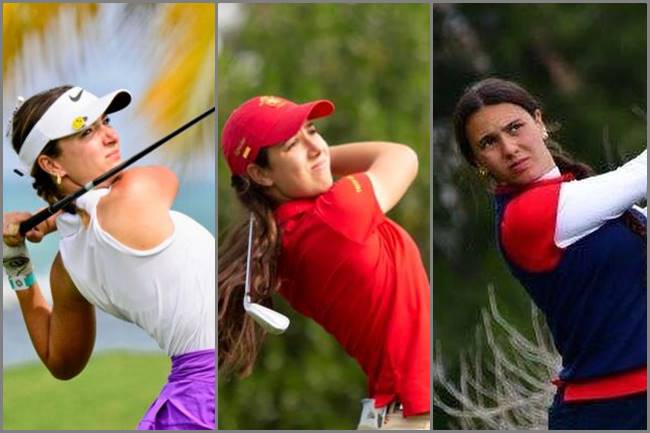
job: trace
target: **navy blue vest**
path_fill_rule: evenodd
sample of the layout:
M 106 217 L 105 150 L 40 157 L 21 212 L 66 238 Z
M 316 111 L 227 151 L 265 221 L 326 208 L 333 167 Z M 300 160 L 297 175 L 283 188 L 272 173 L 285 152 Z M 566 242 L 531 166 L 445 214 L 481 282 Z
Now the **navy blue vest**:
M 571 381 L 607 375 L 644 366 L 646 365 L 647 342 L 646 333 L 646 239 L 629 228 L 622 217 L 609 221 L 595 231 L 563 250 L 559 261 L 553 269 L 543 272 L 529 272 L 512 262 L 502 244 L 500 226 L 507 204 L 519 193 L 510 192 L 496 195 L 496 230 L 499 248 L 513 274 L 521 283 L 539 308 L 545 315 L 556 346 L 562 357 L 563 367 L 559 377 L 563 380 Z M 646 217 L 639 212 L 633 211 L 643 226 L 647 225 Z

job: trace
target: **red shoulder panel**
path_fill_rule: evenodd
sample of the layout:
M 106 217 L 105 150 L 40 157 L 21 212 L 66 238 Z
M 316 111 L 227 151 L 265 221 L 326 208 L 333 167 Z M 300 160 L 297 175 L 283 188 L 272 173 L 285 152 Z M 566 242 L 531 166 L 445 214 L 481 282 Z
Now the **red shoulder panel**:
M 556 267 L 562 255 L 562 249 L 556 246 L 554 239 L 556 224 L 558 202 L 561 183 L 556 182 L 527 189 L 508 203 L 502 217 L 500 228 L 501 243 L 509 259 L 523 269 L 532 272 L 541 272 L 550 271 Z

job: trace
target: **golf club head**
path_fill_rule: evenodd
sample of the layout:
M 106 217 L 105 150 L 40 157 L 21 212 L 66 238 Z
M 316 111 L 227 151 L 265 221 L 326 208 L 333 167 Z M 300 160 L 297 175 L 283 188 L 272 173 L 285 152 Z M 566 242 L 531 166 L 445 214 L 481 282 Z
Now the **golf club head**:
M 248 246 L 246 263 L 245 292 L 243 300 L 243 308 L 259 325 L 269 333 L 274 334 L 282 334 L 287 328 L 290 322 L 287 317 L 265 306 L 251 302 L 250 291 L 250 284 L 251 262 L 253 238 L 254 214 L 251 212 L 250 216 L 248 242 Z
M 288 328 L 290 321 L 287 317 L 282 314 L 262 305 L 253 303 L 244 303 L 244 309 L 263 329 L 272 334 L 281 334 Z

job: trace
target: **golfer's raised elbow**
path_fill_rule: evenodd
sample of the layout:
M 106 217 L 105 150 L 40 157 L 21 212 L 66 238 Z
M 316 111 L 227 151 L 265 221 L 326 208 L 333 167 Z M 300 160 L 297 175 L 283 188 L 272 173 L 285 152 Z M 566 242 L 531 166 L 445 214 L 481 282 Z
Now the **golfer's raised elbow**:
M 409 146 L 401 144 L 397 144 L 392 159 L 394 166 L 394 170 L 399 172 L 399 177 L 395 178 L 396 181 L 401 183 L 403 188 L 408 188 L 415 179 L 417 175 L 419 164 L 418 154 Z
M 408 172 L 410 174 L 411 182 L 414 180 L 417 175 L 419 164 L 418 154 L 409 146 L 401 145 L 403 147 L 404 157 L 405 163 L 404 161 L 405 168 Z
M 84 356 L 73 360 L 69 359 L 66 360 L 62 359 L 55 361 L 51 360 L 45 363 L 45 365 L 53 377 L 59 380 L 66 381 L 75 377 L 83 371 L 89 358 Z
M 67 367 L 59 368 L 55 368 L 47 367 L 53 377 L 59 380 L 66 381 L 71 379 L 77 376 L 83 369 L 83 367 L 79 368 L 71 368 Z
M 408 146 L 395 143 L 391 143 L 385 154 L 381 158 L 377 160 L 373 167 L 368 171 L 368 175 L 373 185 L 378 204 L 384 213 L 389 211 L 392 207 L 396 205 L 406 192 L 416 177 L 418 168 L 418 157 L 415 151 Z

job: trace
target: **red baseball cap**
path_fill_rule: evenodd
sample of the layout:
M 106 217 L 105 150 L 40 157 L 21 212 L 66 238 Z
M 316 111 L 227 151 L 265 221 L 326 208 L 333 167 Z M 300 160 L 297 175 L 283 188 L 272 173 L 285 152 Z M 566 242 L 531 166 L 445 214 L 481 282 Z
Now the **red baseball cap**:
M 225 158 L 233 174 L 238 175 L 244 174 L 247 166 L 256 159 L 260 149 L 285 142 L 298 132 L 306 120 L 329 116 L 334 110 L 334 104 L 328 100 L 319 100 L 301 104 L 297 104 L 281 97 L 273 96 L 257 96 L 245 102 L 233 111 L 227 120 L 222 131 L 221 143 Z

